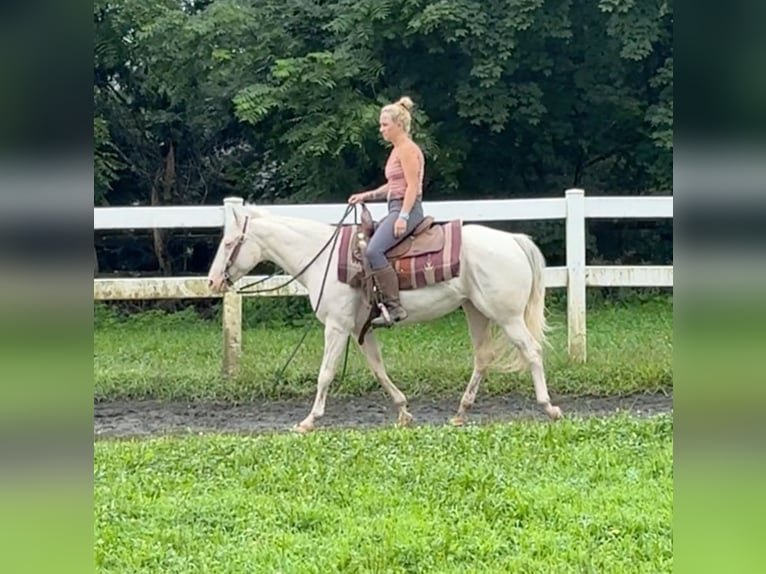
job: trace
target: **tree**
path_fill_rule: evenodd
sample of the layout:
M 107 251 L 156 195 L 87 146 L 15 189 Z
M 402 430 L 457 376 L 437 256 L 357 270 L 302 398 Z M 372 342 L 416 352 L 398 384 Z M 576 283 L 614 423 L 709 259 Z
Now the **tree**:
M 237 194 L 258 202 L 337 201 L 360 189 L 380 185 L 387 150 L 376 133 L 379 107 L 407 93 L 417 102 L 414 137 L 423 145 L 428 161 L 426 194 L 430 199 L 560 195 L 565 187 L 582 186 L 590 193 L 666 193 L 672 184 L 673 83 L 672 4 L 663 0 L 601 0 L 583 3 L 569 0 L 259 0 L 157 1 L 144 0 L 98 0 L 94 3 L 96 200 L 117 203 L 220 203 L 224 195 Z M 155 258 L 167 273 L 177 257 L 161 236 L 155 240 Z M 540 231 L 550 249 L 558 249 L 561 230 Z

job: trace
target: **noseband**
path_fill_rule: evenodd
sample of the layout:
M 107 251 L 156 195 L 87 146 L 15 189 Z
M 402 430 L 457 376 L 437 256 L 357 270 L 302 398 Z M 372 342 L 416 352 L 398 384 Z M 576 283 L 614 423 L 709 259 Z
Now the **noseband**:
M 229 255 L 226 261 L 223 274 L 224 280 L 228 287 L 233 287 L 233 282 L 230 275 L 229 270 L 236 259 L 245 240 L 249 217 L 246 215 L 244 224 L 236 243 Z

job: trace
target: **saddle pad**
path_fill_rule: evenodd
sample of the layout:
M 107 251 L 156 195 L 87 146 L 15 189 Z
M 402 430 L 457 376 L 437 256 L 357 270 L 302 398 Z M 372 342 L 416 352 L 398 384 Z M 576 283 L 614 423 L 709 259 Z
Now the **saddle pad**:
M 460 256 L 462 237 L 462 223 L 458 219 L 442 224 L 444 235 L 444 248 L 437 252 L 420 254 L 413 257 L 403 257 L 396 260 L 394 264 L 399 280 L 400 290 L 408 290 L 420 288 L 452 279 L 460 275 Z
M 461 267 L 460 257 L 462 238 L 462 220 L 453 220 L 442 224 L 444 235 L 444 247 L 441 251 L 417 255 L 413 257 L 401 257 L 394 260 L 394 268 L 398 275 L 400 290 L 412 290 L 452 279 L 459 276 Z M 357 225 L 348 225 L 341 229 L 339 244 L 337 274 L 339 281 L 356 287 L 361 285 L 362 265 L 354 256 L 353 252 L 356 242 Z
M 358 286 L 361 284 L 358 276 L 362 271 L 362 266 L 360 262 L 354 258 L 353 253 L 354 244 L 356 243 L 355 236 L 359 229 L 359 225 L 344 225 L 341 229 L 338 250 L 338 256 L 337 277 L 340 282 L 354 286 Z

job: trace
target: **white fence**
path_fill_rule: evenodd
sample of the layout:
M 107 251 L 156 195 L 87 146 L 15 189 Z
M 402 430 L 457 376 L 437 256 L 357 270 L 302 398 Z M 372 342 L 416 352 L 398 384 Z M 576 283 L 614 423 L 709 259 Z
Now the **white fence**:
M 673 287 L 673 266 L 586 266 L 586 218 L 673 218 L 673 196 L 611 197 L 586 197 L 582 189 L 570 189 L 560 198 L 426 202 L 423 209 L 438 221 L 459 218 L 469 222 L 525 220 L 547 220 L 564 219 L 566 223 L 566 267 L 548 267 L 546 274 L 546 287 L 567 287 L 568 352 L 573 361 L 586 361 L 586 288 L 596 286 Z M 114 207 L 94 208 L 94 229 L 221 228 L 230 220 L 227 216 L 230 206 L 243 203 L 241 198 L 228 198 L 222 206 Z M 216 298 L 208 289 L 205 277 L 159 278 L 94 278 L 94 300 L 172 299 L 177 298 Z M 238 370 L 241 347 L 241 332 L 242 294 L 226 293 L 223 302 L 224 373 L 233 374 Z M 307 218 L 335 224 L 345 209 L 345 204 L 315 204 L 268 206 L 273 213 Z M 246 296 L 270 296 L 305 295 L 307 291 L 297 282 L 293 282 L 284 289 Z M 385 212 L 385 205 L 380 202 L 368 205 L 374 218 L 381 218 Z M 275 287 L 288 280 L 288 276 L 277 276 L 264 283 L 262 287 Z M 248 276 L 239 281 L 240 285 L 263 278 L 259 276 Z

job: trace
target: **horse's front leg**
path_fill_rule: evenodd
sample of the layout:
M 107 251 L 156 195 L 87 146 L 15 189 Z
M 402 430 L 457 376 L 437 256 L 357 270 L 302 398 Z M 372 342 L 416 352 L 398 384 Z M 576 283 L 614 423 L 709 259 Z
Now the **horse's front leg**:
M 297 432 L 308 432 L 314 429 L 316 421 L 324 415 L 327 392 L 330 384 L 334 378 L 337 370 L 338 364 L 343 352 L 345 343 L 349 332 L 329 322 L 325 327 L 325 340 L 323 357 L 317 381 L 317 391 L 314 403 L 311 411 L 305 419 L 292 429 Z
M 397 386 L 392 382 L 385 369 L 378 344 L 376 340 L 374 332 L 368 332 L 361 347 L 367 361 L 368 366 L 377 380 L 390 396 L 398 410 L 398 422 L 399 426 L 410 426 L 413 422 L 413 417 L 409 412 L 407 406 L 407 398 Z

